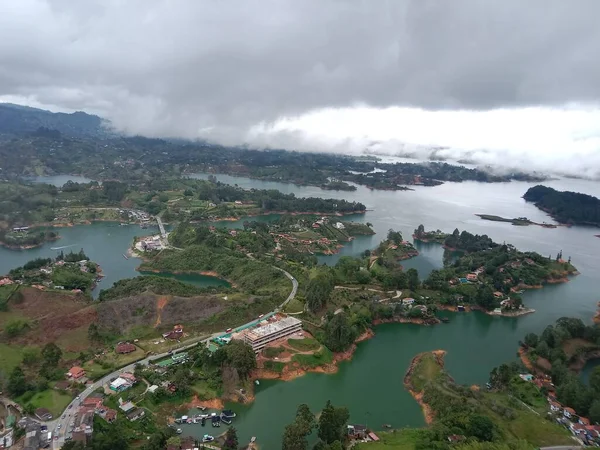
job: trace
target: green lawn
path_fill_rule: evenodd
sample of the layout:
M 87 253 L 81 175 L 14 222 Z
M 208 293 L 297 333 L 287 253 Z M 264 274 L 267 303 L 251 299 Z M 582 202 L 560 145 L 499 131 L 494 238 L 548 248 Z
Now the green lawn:
M 97 379 L 102 376 L 113 371 L 118 368 L 129 364 L 130 363 L 144 358 L 145 353 L 142 349 L 138 348 L 134 352 L 123 355 L 118 355 L 114 353 L 110 353 L 103 357 L 101 361 L 95 360 L 91 362 L 86 362 L 83 366 L 89 378 L 93 379 Z
M 52 412 L 54 418 L 58 418 L 65 408 L 66 408 L 73 398 L 70 395 L 61 393 L 59 391 L 52 389 L 48 389 L 41 392 L 37 392 L 28 403 L 32 405 L 35 408 L 46 408 Z
M 423 355 L 419 363 L 415 367 L 411 377 L 411 382 L 417 392 L 420 392 L 429 381 L 434 380 L 442 373 L 442 369 L 436 361 L 434 355 L 429 352 Z
M 316 339 L 312 338 L 305 338 L 303 339 L 288 339 L 287 343 L 291 347 L 296 349 L 300 351 L 306 351 L 317 350 L 321 345 Z
M 281 373 L 285 367 L 285 363 L 277 361 L 265 361 L 264 366 L 265 369 L 269 370 L 274 372 Z
M 323 346 L 319 351 L 313 354 L 294 354 L 291 361 L 299 363 L 302 367 L 311 368 L 317 367 L 326 364 L 331 363 L 333 359 L 333 356 L 330 350 Z
M 418 429 L 401 429 L 388 432 L 380 432 L 376 433 L 381 440 L 377 442 L 363 443 L 358 444 L 355 448 L 359 450 L 415 450 L 419 436 L 423 432 Z
M 209 400 L 217 397 L 217 391 L 208 385 L 207 381 L 203 380 L 198 380 L 191 386 L 191 390 L 202 400 Z
M 9 346 L 0 342 L 0 366 L 6 374 L 10 373 L 15 367 L 19 365 L 22 359 L 22 352 L 23 348 L 18 346 Z
M 288 303 L 285 307 L 285 312 L 289 313 L 293 313 L 300 312 L 304 310 L 304 303 L 296 297 L 293 300 Z
M 264 356 L 268 358 L 272 358 L 276 357 L 280 354 L 285 351 L 285 348 L 281 346 L 277 347 L 266 347 L 263 351 Z

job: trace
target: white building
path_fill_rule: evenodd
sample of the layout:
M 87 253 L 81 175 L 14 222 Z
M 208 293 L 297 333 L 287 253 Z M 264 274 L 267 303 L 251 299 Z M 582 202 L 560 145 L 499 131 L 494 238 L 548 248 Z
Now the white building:
M 301 320 L 288 316 L 272 322 L 263 323 L 263 322 L 255 327 L 247 330 L 242 333 L 242 339 L 252 347 L 255 352 L 259 352 L 261 350 L 269 343 L 276 340 L 293 334 L 302 329 L 302 324 Z

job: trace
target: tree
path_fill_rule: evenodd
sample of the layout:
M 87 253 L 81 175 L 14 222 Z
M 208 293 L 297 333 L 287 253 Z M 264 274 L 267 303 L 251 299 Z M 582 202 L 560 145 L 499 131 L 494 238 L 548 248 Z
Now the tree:
M 306 297 L 308 308 L 313 312 L 317 312 L 325 306 L 333 290 L 334 284 L 330 275 L 326 273 L 320 273 L 309 280 L 306 291 Z
M 251 370 L 256 369 L 256 356 L 251 346 L 240 340 L 232 340 L 226 347 L 227 358 L 232 367 L 236 369 L 239 375 L 244 378 L 248 376 Z
M 62 356 L 62 352 L 60 348 L 55 344 L 51 342 L 47 344 L 43 347 L 41 352 L 44 364 L 48 365 L 48 366 L 53 368 L 57 366 Z
M 325 327 L 325 336 L 324 343 L 329 349 L 335 352 L 340 352 L 345 350 L 353 343 L 356 336 L 356 332 L 349 322 L 348 319 L 344 313 L 335 314 L 332 319 L 328 321 Z
M 598 366 L 593 369 L 589 379 L 589 384 L 590 388 L 594 390 L 597 394 L 600 394 L 600 366 Z
M 337 441 L 343 441 L 346 436 L 346 427 L 349 417 L 349 413 L 348 409 L 343 407 L 336 408 L 328 401 L 319 418 L 318 433 L 319 438 L 326 444 L 331 444 Z
M 493 309 L 496 303 L 496 301 L 491 287 L 487 285 L 484 285 L 477 290 L 476 303 L 480 306 L 488 310 Z
M 313 414 L 307 404 L 302 404 L 298 406 L 295 420 L 298 425 L 302 427 L 305 435 L 307 435 L 311 433 L 315 425 L 315 418 Z
M 410 268 L 407 272 L 408 282 L 408 286 L 411 291 L 415 290 L 420 286 L 420 282 L 418 272 L 415 268 Z
M 13 397 L 17 397 L 23 394 L 28 390 L 28 386 L 23 370 L 18 366 L 11 371 L 7 385 L 7 389 Z
M 590 419 L 592 423 L 600 423 L 600 399 L 596 399 L 598 400 L 594 400 L 589 409 L 589 419 Z
M 98 327 L 95 323 L 91 323 L 88 328 L 88 339 L 92 342 L 100 342 L 101 340 L 101 336 Z
M 544 358 L 548 358 L 549 356 L 549 347 L 546 341 L 541 341 L 536 348 L 536 353 L 540 356 Z
M 468 427 L 469 434 L 473 436 L 482 441 L 489 441 L 493 440 L 494 430 L 494 425 L 490 418 L 486 416 L 482 415 L 474 415 L 470 417 Z
M 308 443 L 306 435 L 302 426 L 296 422 L 293 422 L 285 427 L 283 436 L 282 445 L 282 450 L 306 450 L 308 447 Z
M 525 345 L 529 347 L 536 347 L 538 343 L 538 336 L 534 333 L 529 333 L 525 336 L 524 341 Z
M 225 435 L 225 440 L 224 444 L 222 448 L 225 450 L 237 450 L 239 445 L 238 441 L 237 432 L 235 428 L 233 427 L 229 427 Z

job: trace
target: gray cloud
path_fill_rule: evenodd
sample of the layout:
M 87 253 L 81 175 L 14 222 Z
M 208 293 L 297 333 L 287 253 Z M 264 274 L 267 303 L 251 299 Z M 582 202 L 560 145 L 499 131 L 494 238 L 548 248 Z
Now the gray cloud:
M 349 107 L 359 103 L 375 107 L 408 106 L 430 109 L 486 109 L 537 105 L 553 106 L 571 102 L 597 102 L 600 98 L 600 26 L 600 2 L 593 0 L 509 0 L 497 1 L 379 0 L 240 0 L 236 1 L 198 0 L 181 1 L 113 0 L 66 1 L 21 0 L 0 2 L 0 98 L 23 98 L 35 103 L 96 112 L 112 120 L 117 127 L 132 133 L 189 137 L 208 136 L 223 141 L 238 142 L 251 125 L 326 107 Z

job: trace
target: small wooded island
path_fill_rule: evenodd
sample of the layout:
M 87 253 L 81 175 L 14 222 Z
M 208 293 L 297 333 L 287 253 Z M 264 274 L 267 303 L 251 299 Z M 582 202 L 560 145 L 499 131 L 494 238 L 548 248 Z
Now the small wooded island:
M 546 212 L 558 221 L 565 224 L 586 225 L 600 226 L 600 199 L 590 195 L 568 191 L 558 191 L 552 188 L 541 185 L 538 185 L 527 190 L 523 197 L 527 202 L 532 202 L 540 209 Z

